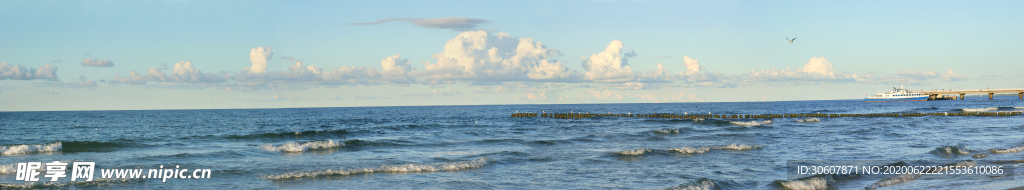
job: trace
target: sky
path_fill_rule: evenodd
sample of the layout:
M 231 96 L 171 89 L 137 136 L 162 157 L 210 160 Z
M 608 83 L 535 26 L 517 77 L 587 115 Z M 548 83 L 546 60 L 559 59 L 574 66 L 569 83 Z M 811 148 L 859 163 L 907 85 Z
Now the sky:
M 1024 14 L 1022 1 L 867 1 L 845 2 L 799 1 L 589 1 L 583 0 L 483 1 L 150 1 L 0 1 L 0 111 L 203 109 L 384 106 L 678 102 L 736 102 L 859 99 L 903 85 L 908 89 L 1024 88 Z

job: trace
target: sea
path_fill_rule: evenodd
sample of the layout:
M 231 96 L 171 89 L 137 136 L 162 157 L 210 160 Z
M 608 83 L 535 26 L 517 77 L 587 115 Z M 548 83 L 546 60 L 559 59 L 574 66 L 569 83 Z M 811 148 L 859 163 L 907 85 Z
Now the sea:
M 1024 102 L 1015 96 L 997 96 L 993 101 L 987 98 L 918 102 L 865 102 L 858 100 L 751 102 L 511 105 L 426 106 L 253 109 L 78 111 L 0 112 L 0 188 L 79 189 L 1004 189 L 1024 187 L 1024 171 L 1018 169 L 1024 161 L 1024 116 L 959 116 L 717 119 L 677 119 L 642 117 L 594 117 L 579 119 L 563 119 L 539 117 L 511 117 L 512 113 L 716 114 L 868 114 L 1024 112 Z M 794 160 L 877 160 L 906 163 L 922 160 L 943 163 L 970 161 L 996 161 L 1010 166 L 1002 178 L 961 180 L 900 177 L 879 178 L 824 175 L 789 177 L 787 163 Z M 72 166 L 65 167 L 66 176 L 55 181 L 43 176 L 50 170 L 41 170 L 38 181 L 17 180 L 18 162 L 64 163 L 95 162 L 93 181 L 71 180 Z M 157 177 L 142 178 L 102 178 L 103 171 L 139 169 L 145 177 L 153 170 Z M 164 178 L 161 173 L 181 173 L 178 177 L 191 175 L 198 169 L 200 178 Z

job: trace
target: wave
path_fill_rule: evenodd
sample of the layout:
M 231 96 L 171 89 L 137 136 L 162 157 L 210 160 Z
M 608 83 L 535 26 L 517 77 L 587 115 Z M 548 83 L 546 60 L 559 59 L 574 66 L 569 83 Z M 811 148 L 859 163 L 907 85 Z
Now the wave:
M 631 150 L 627 150 L 615 152 L 612 154 L 626 155 L 630 156 L 637 155 L 642 155 L 646 153 L 654 151 L 652 149 L 642 148 L 637 148 L 639 149 Z
M 804 119 L 800 119 L 794 120 L 797 122 L 820 122 L 820 119 L 818 118 L 806 118 Z
M 283 144 L 279 146 L 275 146 L 270 144 L 266 144 L 261 146 L 262 149 L 271 152 L 304 152 L 310 150 L 318 150 L 332 148 L 341 146 L 345 146 L 344 142 L 339 143 L 332 140 L 327 140 L 325 141 L 314 141 L 306 142 L 301 144 L 294 142 L 290 142 Z
M 998 154 L 1013 153 L 1024 151 L 1024 146 L 1020 146 L 1022 147 L 1016 147 L 1005 149 L 990 149 L 988 150 L 994 154 Z
M 934 153 L 941 155 L 966 155 L 971 154 L 971 151 L 964 145 L 956 145 L 952 146 L 946 146 L 937 148 L 932 151 Z
M 653 132 L 664 134 L 678 134 L 680 133 L 678 129 L 659 129 L 657 130 L 653 130 Z
M 666 190 L 711 190 L 716 188 L 716 182 L 715 184 L 712 180 L 705 178 L 701 178 L 697 180 L 692 182 L 686 183 L 671 187 L 667 188 L 664 189 Z
M 785 189 L 802 190 L 809 190 L 830 189 L 831 184 L 834 184 L 834 180 L 829 176 L 813 176 L 799 179 L 786 181 L 784 180 L 775 181 L 776 185 L 780 186 Z
M 758 126 L 767 124 L 771 124 L 773 122 L 770 120 L 765 120 L 763 121 L 751 121 L 747 122 L 733 121 L 728 121 L 731 123 L 736 125 L 747 126 Z
M 875 183 L 870 186 L 864 189 L 874 189 L 882 187 L 894 185 L 900 183 L 908 182 L 916 179 L 922 176 L 922 174 L 902 174 L 883 179 Z M 946 164 L 944 166 L 977 166 L 977 163 L 973 161 L 964 161 L 962 162 Z M 925 173 L 938 173 L 943 171 L 949 167 L 937 167 L 932 171 L 928 171 Z
M 704 153 L 710 150 L 710 148 L 706 147 L 690 148 L 692 147 L 682 147 L 684 148 L 679 148 L 669 149 L 669 151 L 673 151 L 685 154 L 695 154 Z
M 242 135 L 231 135 L 224 138 L 230 139 L 249 139 L 272 138 L 290 138 L 313 137 L 341 137 L 345 135 L 350 134 L 347 130 L 313 130 L 311 131 L 301 131 L 289 132 L 267 133 L 256 134 Z
M 9 164 L 5 165 L 0 165 L 0 175 L 8 174 L 13 173 L 15 172 L 14 165 L 12 164 Z
M 469 161 L 430 165 L 422 164 L 387 165 L 372 168 L 352 169 L 345 169 L 333 170 L 331 169 L 318 171 L 300 172 L 293 172 L 280 174 L 259 176 L 264 179 L 277 180 L 298 178 L 302 178 L 335 175 L 345 175 L 362 174 L 384 172 L 426 172 L 449 171 L 463 170 L 467 169 L 478 168 L 486 165 L 490 162 L 490 158 L 485 157 L 480 158 Z
M 30 144 L 18 145 L 0 146 L 0 155 L 7 156 L 16 155 L 20 155 L 32 153 L 43 152 L 51 152 L 58 151 L 62 149 L 62 143 L 58 141 L 58 142 L 49 143 L 41 144 Z
M 731 145 L 717 146 L 689 147 L 676 148 L 665 150 L 652 149 L 644 148 L 640 148 L 632 150 L 625 150 L 611 153 L 613 154 L 630 156 L 641 155 L 652 152 L 659 151 L 665 151 L 681 153 L 686 154 L 698 154 L 705 153 L 711 150 L 736 150 L 740 151 L 747 150 L 762 148 L 762 146 L 758 145 L 751 145 L 733 144 L 729 144 Z
M 732 144 L 728 145 L 715 147 L 711 147 L 711 149 L 726 150 L 748 150 L 762 148 L 762 146 L 758 145 L 746 145 L 738 144 L 740 145 L 735 144 Z
M 0 189 L 72 189 L 96 187 L 102 186 L 108 188 L 110 184 L 124 184 L 129 183 L 142 182 L 142 179 L 120 179 L 98 178 L 91 181 L 78 181 L 56 182 L 38 182 L 16 183 L 0 183 Z
M 981 112 L 990 111 L 994 111 L 1000 109 L 997 107 L 991 107 L 987 108 L 963 108 L 959 109 L 960 111 L 967 112 Z

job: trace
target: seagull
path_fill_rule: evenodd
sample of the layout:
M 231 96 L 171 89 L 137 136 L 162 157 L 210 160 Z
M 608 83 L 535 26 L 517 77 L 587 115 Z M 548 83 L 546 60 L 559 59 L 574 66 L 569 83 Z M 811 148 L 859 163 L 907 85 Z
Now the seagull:
M 788 43 L 793 43 L 793 42 L 796 38 L 796 37 L 792 39 L 785 38 L 790 42 Z

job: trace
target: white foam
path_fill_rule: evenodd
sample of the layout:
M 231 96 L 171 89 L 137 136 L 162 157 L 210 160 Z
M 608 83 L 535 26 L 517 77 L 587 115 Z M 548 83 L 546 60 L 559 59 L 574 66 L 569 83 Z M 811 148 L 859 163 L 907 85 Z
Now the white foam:
M 981 112 L 990 111 L 994 111 L 998 109 L 997 107 L 991 107 L 989 108 L 976 108 L 972 109 L 968 108 L 961 109 L 965 112 Z
M 881 180 L 877 182 L 866 188 L 867 189 L 874 189 L 887 186 L 894 185 L 900 183 L 908 182 L 916 179 L 922 176 L 922 174 L 901 174 Z M 977 163 L 972 161 L 963 161 L 963 162 L 947 164 L 945 165 L 952 166 L 977 166 Z M 927 173 L 940 173 L 949 167 L 937 167 L 936 170 L 938 171 L 931 172 Z
M 816 118 L 807 118 L 803 119 L 797 119 L 796 122 L 820 122 L 820 119 Z
M 267 151 L 272 152 L 304 152 L 309 150 L 324 149 L 336 147 L 340 146 L 344 146 L 344 143 L 339 143 L 332 140 L 327 140 L 325 141 L 313 141 L 300 144 L 295 142 L 290 142 L 283 144 L 279 146 L 274 146 L 270 144 L 266 144 L 261 146 L 261 148 Z
M 57 151 L 62 149 L 62 143 L 58 141 L 58 142 L 42 144 L 32 144 L 20 145 L 0 146 L 0 155 L 8 156 L 11 155 L 18 155 L 31 153 L 38 152 L 50 152 Z
M 715 183 L 710 180 L 699 180 L 694 182 L 682 184 L 675 186 L 664 189 L 666 190 L 711 190 L 715 189 Z
M 679 132 L 679 130 L 677 129 L 657 129 L 659 130 L 654 130 L 654 132 L 666 134 L 678 134 Z
M 331 169 L 318 171 L 300 172 L 294 172 L 272 175 L 261 176 L 261 178 L 274 180 L 323 176 L 328 175 L 346 175 L 383 172 L 425 172 L 448 171 L 462 170 L 466 169 L 477 168 L 487 165 L 490 159 L 484 157 L 469 161 L 440 164 L 431 165 L 419 164 L 389 165 L 380 166 L 372 168 L 352 169 L 345 169 L 333 170 Z
M 941 153 L 959 155 L 966 155 L 970 154 L 970 150 L 965 146 L 961 145 L 956 145 L 958 146 L 948 146 L 936 149 L 939 151 L 941 151 Z
M 13 164 L 9 164 L 7 165 L 0 165 L 0 175 L 14 173 L 15 171 L 14 166 Z
M 710 148 L 712 149 L 725 150 L 748 150 L 761 148 L 763 146 L 755 145 L 744 145 L 740 144 L 740 145 L 735 144 L 731 144 L 729 145 L 714 147 Z
M 990 149 L 991 152 L 995 154 L 1013 153 L 1020 152 L 1024 151 L 1024 146 L 1020 146 L 1022 147 L 1016 147 L 1005 149 Z
M 770 120 L 765 120 L 760 122 L 758 121 L 741 122 L 737 121 L 731 121 L 729 122 L 736 125 L 747 126 L 757 126 L 766 124 L 770 124 L 773 122 Z
M 803 179 L 790 181 L 781 181 L 780 184 L 784 187 L 788 189 L 797 190 L 809 190 L 828 189 L 828 181 L 823 177 L 814 177 L 810 178 Z
M 627 150 L 616 152 L 613 154 L 626 155 L 641 155 L 652 151 L 651 149 L 643 148 L 637 148 L 639 149 L 631 150 Z
M 706 147 L 690 148 L 692 147 L 681 147 L 683 148 L 679 148 L 669 149 L 669 151 L 673 151 L 686 154 L 695 154 L 704 153 L 710 150 L 710 148 Z

